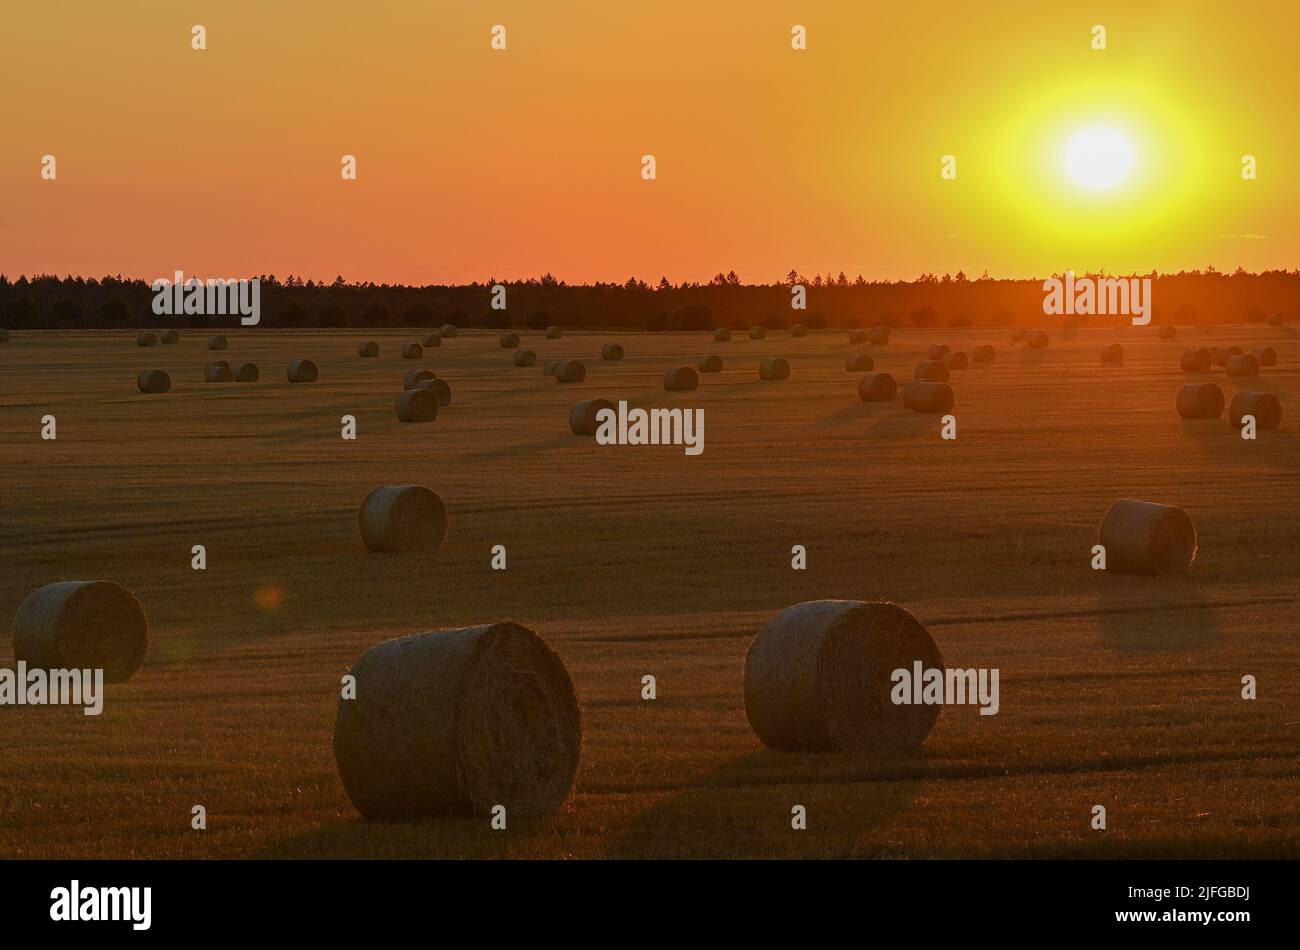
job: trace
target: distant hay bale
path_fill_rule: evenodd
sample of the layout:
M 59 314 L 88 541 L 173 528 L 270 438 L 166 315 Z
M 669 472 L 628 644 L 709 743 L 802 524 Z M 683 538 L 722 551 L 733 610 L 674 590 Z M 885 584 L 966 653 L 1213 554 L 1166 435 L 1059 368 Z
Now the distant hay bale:
M 1228 415 L 1228 423 L 1239 430 L 1244 426 L 1244 416 L 1249 415 L 1254 417 L 1257 430 L 1277 429 L 1280 424 L 1282 413 L 1281 401 L 1271 393 L 1263 393 L 1243 390 L 1236 393 L 1229 406 Z
M 607 343 L 602 346 L 601 353 L 602 360 L 609 361 L 621 361 L 624 357 L 624 349 L 620 344 L 614 343 Z
M 179 340 L 179 332 L 174 328 L 170 328 L 163 331 L 160 336 L 160 342 L 164 344 L 176 344 Z
M 228 341 L 226 337 L 222 335 L 211 336 L 208 342 L 208 350 L 225 350 L 228 346 Z
M 305 359 L 300 359 L 290 362 L 286 373 L 289 383 L 312 383 L 318 379 L 318 368 L 313 361 Z
M 714 331 L 713 337 L 716 342 L 726 342 L 731 340 L 732 332 L 729 328 L 719 328 Z
M 367 358 L 379 357 L 379 344 L 375 341 L 364 341 L 358 345 L 358 353 L 360 357 Z
M 954 405 L 954 392 L 947 383 L 931 380 L 918 379 L 906 384 L 903 388 L 903 402 L 905 407 L 917 412 L 932 413 L 949 413 Z
M 860 380 L 858 387 L 858 393 L 861 400 L 867 402 L 892 401 L 896 397 L 897 389 L 897 384 L 893 376 L 887 373 L 869 373 Z
M 503 806 L 508 817 L 541 815 L 562 806 L 571 788 L 579 763 L 581 740 L 580 714 L 571 679 L 561 659 L 530 629 L 510 621 L 460 629 L 422 633 L 384 642 L 366 651 L 350 669 L 356 683 L 355 697 L 338 701 L 333 744 L 340 779 L 356 810 L 367 819 L 389 820 L 489 814 L 494 806 Z
M 1221 388 L 1213 382 L 1187 384 L 1181 387 L 1177 395 L 1176 408 L 1179 415 L 1186 419 L 1217 419 L 1222 415 L 1225 404 L 1225 397 Z
M 499 343 L 500 348 L 514 349 L 520 346 L 520 335 L 516 332 L 511 331 L 500 334 Z
M 426 348 L 433 348 L 440 347 L 442 343 L 442 335 L 438 333 L 433 333 L 425 336 L 422 341 L 422 346 Z
M 1180 359 L 1181 371 L 1189 373 L 1202 373 L 1209 372 L 1212 368 L 1214 360 L 1213 355 L 1209 349 L 1203 348 L 1185 350 Z
M 449 383 L 445 380 L 438 378 L 421 380 L 413 389 L 431 391 L 437 399 L 439 406 L 444 408 L 450 405 L 451 399 L 451 391 Z
M 418 359 L 423 357 L 423 348 L 420 343 L 412 342 L 407 342 L 401 346 L 401 357 L 404 359 Z
M 555 359 L 553 360 L 549 360 L 544 363 L 544 376 L 553 376 L 561 360 Z
M 603 409 L 614 410 L 614 404 L 606 399 L 597 398 L 578 402 L 572 408 L 569 415 L 569 424 L 573 433 L 577 435 L 594 435 L 598 426 L 597 414 Z
M 859 329 L 855 329 L 850 331 L 848 339 L 850 345 L 859 345 L 868 342 L 869 336 L 867 331 Z
M 1176 336 L 1176 328 L 1172 325 L 1161 325 L 1158 330 L 1158 338 L 1162 340 L 1173 340 Z
M 537 356 L 534 350 L 528 349 L 519 349 L 514 352 L 513 359 L 513 364 L 518 367 L 530 367 L 536 365 Z
M 890 337 L 890 328 L 887 326 L 878 326 L 871 329 L 868 334 L 869 342 L 873 345 L 884 345 L 888 344 Z
M 148 394 L 155 394 L 166 393 L 170 390 L 171 382 L 169 375 L 165 371 L 158 369 L 142 371 L 137 378 L 137 385 L 140 392 Z
M 1123 362 L 1124 355 L 1123 348 L 1120 344 L 1116 343 L 1104 347 L 1101 351 L 1100 356 L 1101 362 L 1107 364 L 1118 364 Z
M 968 368 L 969 364 L 969 358 L 966 353 L 959 351 L 954 351 L 945 355 L 944 362 L 950 370 L 964 370 Z
M 928 351 L 928 360 L 938 362 L 943 361 L 947 355 L 951 352 L 951 348 L 944 344 L 930 344 Z
M 766 328 L 762 326 L 755 326 L 750 328 L 749 333 L 750 340 L 761 340 L 766 338 L 767 332 Z
M 931 380 L 939 382 L 948 382 L 950 377 L 949 369 L 946 363 L 938 361 L 924 361 L 915 368 L 913 378 L 917 380 Z
M 1039 329 L 1029 334 L 1027 338 L 1027 345 L 1033 349 L 1046 349 L 1049 345 L 1049 339 L 1045 333 Z
M 403 389 L 408 391 L 414 389 L 423 381 L 435 379 L 436 375 L 432 371 L 425 369 L 416 369 L 406 373 L 403 382 Z
M 13 624 L 14 659 L 36 669 L 103 669 L 105 680 L 116 682 L 127 680 L 140 668 L 148 646 L 148 620 L 139 602 L 130 591 L 110 581 L 63 581 L 44 585 L 28 595 L 18 607 Z
M 450 338 L 458 336 L 458 328 L 453 324 L 448 323 L 443 325 L 438 332 L 442 338 Z
M 558 383 L 579 383 L 585 380 L 586 373 L 584 364 L 578 360 L 560 360 L 555 367 L 554 375 Z
M 1252 349 L 1252 354 L 1256 359 L 1260 367 L 1272 367 L 1277 365 L 1277 354 L 1273 347 L 1266 346 Z
M 545 330 L 545 339 L 561 339 L 563 335 L 563 329 L 559 326 L 554 325 L 552 326 L 548 326 Z
M 995 362 L 996 352 L 993 346 L 985 344 L 975 347 L 972 353 L 973 362 L 980 364 L 991 364 Z
M 1260 369 L 1259 362 L 1253 354 L 1243 354 L 1229 357 L 1225 362 L 1226 375 L 1230 377 L 1258 377 Z
M 447 533 L 448 520 L 445 506 L 439 496 L 428 488 L 415 485 L 385 485 L 373 489 L 365 498 L 359 511 L 358 524 L 363 544 L 372 552 L 395 553 L 416 551 L 429 552 L 440 547 Z M 434 410 L 436 416 L 436 398 Z
M 764 381 L 782 381 L 789 378 L 791 369 L 788 361 L 782 358 L 770 357 L 762 360 L 759 367 L 759 378 Z
M 234 373 L 235 382 L 257 382 L 260 377 L 259 367 L 254 363 L 248 362 L 241 365 Z
M 1214 362 L 1217 367 L 1226 367 L 1227 362 L 1231 357 L 1241 355 L 1245 352 L 1240 346 L 1233 346 L 1225 349 L 1217 347 L 1213 349 Z
M 1267 324 L 1270 326 L 1279 326 L 1283 325 L 1284 319 L 1283 315 L 1279 313 L 1270 315 L 1267 319 Z
M 233 372 L 229 364 L 222 361 L 206 363 L 204 377 L 206 382 L 211 383 L 220 383 L 233 381 L 234 377 Z
M 790 335 L 793 337 L 803 337 L 807 335 L 808 329 L 806 325 L 802 324 L 794 324 L 790 329 Z
M 872 357 L 866 354 L 852 354 L 847 357 L 845 366 L 846 372 L 866 372 L 874 369 L 874 361 Z
M 665 373 L 663 379 L 663 386 L 666 391 L 693 391 L 697 389 L 699 384 L 699 377 L 695 369 L 689 366 L 682 366 L 669 369 Z
M 158 338 L 155 333 L 148 331 L 144 331 L 137 334 L 136 342 L 139 347 L 151 347 L 158 345 Z
M 722 371 L 723 367 L 723 361 L 721 357 L 716 355 L 707 355 L 700 358 L 697 362 L 698 371 L 702 373 L 718 373 Z
M 1187 513 L 1182 508 L 1130 499 L 1114 502 L 1103 518 L 1099 533 L 1099 543 L 1106 549 L 1106 570 L 1129 573 L 1150 574 L 1167 574 L 1185 571 L 1195 559 L 1197 548 L 1196 531 Z
M 403 422 L 418 423 L 430 423 L 436 421 L 439 408 L 439 400 L 431 390 L 423 388 L 414 388 L 403 392 L 398 396 L 395 409 L 398 419 Z
M 747 719 L 758 738 L 770 748 L 792 751 L 838 750 L 860 752 L 901 752 L 918 748 L 928 736 L 941 710 L 938 704 L 892 702 L 893 670 L 904 669 L 911 673 L 918 660 L 923 669 L 944 669 L 942 657 L 929 633 L 909 612 L 894 604 L 836 600 L 822 600 L 796 604 L 781 611 L 760 630 L 749 647 L 745 662 L 744 694 Z
M 1028 338 L 1028 331 L 1024 328 L 1017 328 L 1013 330 L 1011 338 L 1013 342 L 1025 342 Z

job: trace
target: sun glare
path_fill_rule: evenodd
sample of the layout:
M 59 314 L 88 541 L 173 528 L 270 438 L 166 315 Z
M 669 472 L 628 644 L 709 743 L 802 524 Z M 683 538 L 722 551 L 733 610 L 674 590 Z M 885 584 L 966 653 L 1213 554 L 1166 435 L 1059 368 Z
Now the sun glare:
M 1075 134 L 1068 142 L 1065 149 L 1065 167 L 1070 178 L 1077 184 L 1088 189 L 1099 190 L 1111 188 L 1127 179 L 1134 165 L 1134 153 L 1126 138 L 1111 128 L 1098 126 L 1085 129 Z

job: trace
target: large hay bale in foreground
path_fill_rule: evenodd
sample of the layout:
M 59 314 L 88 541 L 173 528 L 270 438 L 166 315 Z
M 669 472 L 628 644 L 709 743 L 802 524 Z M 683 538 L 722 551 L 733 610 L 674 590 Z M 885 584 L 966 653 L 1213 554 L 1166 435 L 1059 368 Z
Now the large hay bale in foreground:
M 358 345 L 358 353 L 360 357 L 367 358 L 379 357 L 379 344 L 375 341 L 364 341 Z
M 205 382 L 212 383 L 221 383 L 233 381 L 234 377 L 233 372 L 229 364 L 223 361 L 206 363 L 204 376 Z
M 1243 354 L 1229 357 L 1225 362 L 1226 375 L 1230 377 L 1244 377 L 1249 378 L 1258 377 L 1260 369 L 1259 362 L 1253 354 Z
M 966 353 L 959 351 L 954 351 L 945 355 L 943 362 L 950 370 L 966 370 L 969 365 L 969 358 Z
M 218 350 L 225 350 L 228 346 L 228 341 L 226 337 L 222 335 L 211 336 L 208 342 L 208 349 L 213 351 Z
M 1230 403 L 1227 417 L 1230 425 L 1239 429 L 1244 426 L 1244 416 L 1249 415 L 1254 417 L 1257 430 L 1276 429 L 1280 424 L 1282 413 L 1282 406 L 1279 398 L 1271 393 L 1263 393 L 1243 390 L 1236 393 Z
M 519 349 L 514 352 L 513 357 L 513 364 L 518 367 L 530 367 L 536 365 L 537 355 L 532 349 Z
M 799 323 L 792 325 L 789 332 L 792 337 L 803 337 L 807 335 L 808 329 L 806 325 Z
M 1158 330 L 1158 338 L 1162 340 L 1173 340 L 1176 336 L 1176 328 L 1172 325 L 1161 325 Z
M 947 382 L 951 376 L 946 363 L 939 361 L 927 361 L 921 363 L 915 368 L 913 378 L 919 380 L 931 380 L 939 382 Z
M 435 396 L 440 407 L 448 407 L 451 401 L 451 390 L 448 382 L 440 378 L 423 379 L 413 388 L 432 392 Z
M 766 338 L 767 334 L 766 328 L 762 326 L 755 326 L 750 328 L 749 333 L 750 340 L 761 340 Z
M 732 336 L 732 331 L 728 328 L 719 328 L 714 331 L 713 337 L 716 342 L 726 342 L 731 340 Z
M 106 581 L 62 581 L 46 585 L 29 594 L 18 607 L 13 623 L 13 646 L 15 661 L 25 661 L 29 667 L 41 669 L 103 669 L 106 681 L 128 680 L 142 664 L 148 645 L 148 621 L 141 605 L 133 594 L 115 583 Z
M 1049 339 L 1045 333 L 1039 329 L 1028 334 L 1027 341 L 1028 347 L 1034 349 L 1046 349 L 1049 345 Z
M 415 388 L 422 382 L 436 378 L 436 374 L 429 370 L 425 369 L 417 369 L 407 372 L 404 377 L 403 384 L 403 390 L 411 390 Z
M 597 414 L 602 410 L 607 409 L 612 411 L 616 408 L 613 403 L 606 399 L 598 398 L 578 402 L 572 408 L 569 415 L 569 424 L 573 433 L 577 435 L 593 435 L 598 427 Z
M 1181 387 L 1177 395 L 1176 408 L 1179 415 L 1186 419 L 1217 419 L 1222 415 L 1225 403 L 1225 397 L 1221 388 L 1213 382 L 1195 384 L 1187 384 Z
M 942 362 L 951 351 L 950 347 L 944 344 L 931 344 L 928 349 L 928 360 L 938 362 Z
M 560 360 L 554 368 L 554 375 L 558 383 L 579 383 L 585 380 L 586 373 L 584 364 L 578 360 Z
M 1103 364 L 1122 364 L 1124 357 L 1123 347 L 1118 342 L 1104 347 L 1101 351 L 1100 355 L 1100 359 Z
M 746 715 L 755 734 L 767 747 L 785 750 L 841 750 L 865 752 L 902 752 L 920 747 L 940 714 L 940 705 L 893 703 L 893 671 L 905 668 L 912 675 L 916 661 L 925 669 L 943 669 L 943 659 L 928 632 L 909 612 L 894 604 L 822 599 L 789 606 L 764 625 L 750 645 L 745 661 L 744 688 Z
M 258 366 L 250 361 L 241 365 L 234 373 L 235 382 L 257 382 L 260 377 L 260 372 Z
M 903 402 L 905 407 L 917 412 L 934 413 L 949 413 L 954 405 L 954 392 L 947 383 L 933 380 L 915 380 L 903 386 Z
M 861 400 L 867 402 L 891 401 L 895 398 L 897 391 L 897 383 L 893 376 L 887 373 L 869 373 L 858 383 L 858 393 Z
M 520 336 L 517 332 L 510 331 L 501 333 L 499 340 L 499 346 L 502 348 L 513 349 L 520 346 Z
M 1260 367 L 1272 367 L 1277 365 L 1277 357 L 1276 350 L 1272 347 L 1266 346 L 1252 349 L 1252 354 L 1256 359 Z
M 1214 362 L 1213 355 L 1209 349 L 1203 348 L 1185 350 L 1180 358 L 1180 367 L 1183 372 L 1192 373 L 1205 373 L 1211 370 Z
M 442 335 L 439 333 L 433 333 L 425 336 L 422 341 L 422 346 L 426 348 L 433 348 L 440 347 L 442 343 Z
M 428 488 L 415 485 L 388 485 L 375 488 L 365 498 L 359 511 L 358 524 L 363 543 L 369 551 L 391 553 L 414 551 L 429 552 L 437 549 L 446 537 L 448 522 L 445 506 L 440 497 Z
M 439 333 L 440 337 L 445 338 L 455 338 L 458 334 L 458 328 L 453 324 L 448 323 L 441 326 Z
M 407 342 L 401 346 L 401 357 L 404 359 L 419 359 L 423 357 L 423 348 L 420 343 L 412 342 Z
M 791 370 L 789 362 L 782 358 L 770 357 L 762 360 L 759 367 L 759 378 L 764 381 L 782 381 L 789 378 Z
M 1142 574 L 1165 574 L 1185 571 L 1195 558 L 1197 547 L 1195 528 L 1186 512 L 1181 508 L 1125 498 L 1114 503 L 1103 518 L 1099 533 L 1099 543 L 1106 549 L 1106 570 Z
M 859 345 L 868 342 L 869 336 L 867 331 L 859 329 L 849 331 L 848 341 L 850 345 Z
M 972 353 L 973 362 L 985 365 L 995 363 L 996 352 L 993 346 L 986 344 L 975 347 Z
M 700 373 L 718 373 L 722 371 L 723 367 L 723 361 L 721 357 L 716 355 L 707 355 L 697 360 L 697 368 Z
M 155 333 L 148 331 L 144 331 L 137 334 L 136 342 L 139 347 L 152 347 L 158 345 L 158 338 Z
M 1213 351 L 1214 362 L 1217 367 L 1225 367 L 1228 360 L 1232 357 L 1241 355 L 1245 352 L 1240 346 L 1233 346 L 1226 348 L 1214 348 Z
M 140 392 L 150 394 L 166 393 L 170 390 L 171 382 L 169 374 L 159 368 L 141 372 L 137 379 L 137 385 Z
M 312 383 L 318 379 L 318 368 L 313 361 L 305 359 L 299 359 L 291 362 L 287 368 L 286 374 L 289 382 L 294 383 Z
M 398 419 L 403 422 L 418 423 L 430 423 L 436 421 L 440 402 L 432 391 L 422 388 L 416 388 L 402 392 L 397 399 L 395 409 Z
M 868 339 L 872 345 L 884 345 L 888 344 L 890 337 L 890 327 L 881 325 L 873 328 L 868 332 Z
M 428 632 L 381 643 L 365 652 L 350 669 L 356 683 L 356 698 L 339 698 L 334 733 L 334 750 L 340 778 L 353 804 L 365 818 L 385 820 L 488 814 L 495 805 L 504 806 L 508 818 L 541 814 L 558 808 L 569 794 L 579 763 L 581 736 L 579 709 L 571 680 L 561 659 L 531 630 L 512 621 L 458 629 Z
M 689 366 L 682 366 L 669 369 L 665 373 L 663 379 L 663 386 L 666 391 L 693 391 L 698 388 L 699 378 L 695 369 Z
M 620 344 L 614 343 L 607 343 L 602 346 L 601 353 L 602 360 L 609 361 L 621 361 L 624 357 L 624 349 Z
M 545 339 L 561 339 L 563 335 L 563 331 L 561 327 L 557 325 L 547 326 L 545 330 Z
M 874 361 L 871 356 L 864 354 L 852 354 L 847 357 L 845 366 L 846 372 L 867 372 L 874 369 Z

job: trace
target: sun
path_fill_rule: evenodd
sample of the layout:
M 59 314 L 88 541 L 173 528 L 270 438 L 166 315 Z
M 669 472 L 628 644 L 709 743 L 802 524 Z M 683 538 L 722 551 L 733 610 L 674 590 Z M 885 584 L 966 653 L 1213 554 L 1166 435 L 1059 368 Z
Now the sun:
M 1090 190 L 1102 190 L 1109 189 L 1125 181 L 1131 173 L 1135 159 L 1134 152 L 1128 140 L 1114 129 L 1104 126 L 1095 126 L 1078 131 L 1067 142 L 1064 155 L 1066 172 L 1075 183 Z

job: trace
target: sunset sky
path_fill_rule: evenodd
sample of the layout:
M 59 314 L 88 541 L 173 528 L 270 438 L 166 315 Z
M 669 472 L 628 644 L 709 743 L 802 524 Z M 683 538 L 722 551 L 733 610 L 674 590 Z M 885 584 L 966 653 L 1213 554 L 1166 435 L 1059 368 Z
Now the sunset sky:
M 1295 48 L 1300 9 L 1295 3 L 832 2 L 828 0 L 461 2 L 90 0 L 8 5 L 0 19 L 5 134 L 0 141 L 0 272 L 21 273 L 242 276 L 260 273 L 416 283 L 522 278 L 549 271 L 565 280 L 701 280 L 733 268 L 747 281 L 777 281 L 790 269 L 906 280 L 928 271 L 1023 277 L 1062 271 L 1300 267 L 1300 57 Z M 1124 136 L 1135 157 L 1130 178 L 1112 189 L 1092 192 L 1068 178 L 1063 151 L 1073 133 L 1098 125 Z M 1258 181 L 1241 180 L 1241 155 L 1257 155 Z M 357 155 L 358 181 L 340 178 L 340 156 Z M 490 49 L 492 25 L 507 26 L 508 50 Z M 791 50 L 792 25 L 807 26 L 808 50 Z M 1107 27 L 1108 50 L 1090 49 L 1092 25 Z M 57 181 L 40 179 L 42 155 L 57 157 Z M 192 25 L 207 27 L 207 50 L 190 49 Z M 641 179 L 641 155 L 657 157 L 657 180 Z M 940 179 L 943 155 L 956 156 L 957 180 Z

